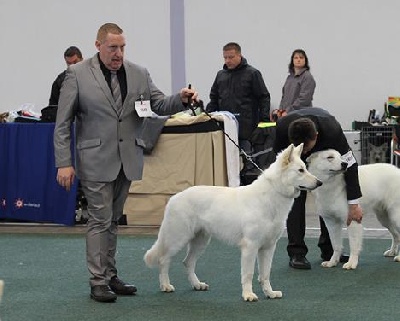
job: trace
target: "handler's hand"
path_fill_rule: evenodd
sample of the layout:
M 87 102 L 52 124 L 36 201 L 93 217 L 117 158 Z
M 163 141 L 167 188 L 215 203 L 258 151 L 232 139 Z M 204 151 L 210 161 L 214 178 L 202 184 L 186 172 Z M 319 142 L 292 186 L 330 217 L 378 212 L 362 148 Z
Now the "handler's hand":
M 357 221 L 355 222 L 361 223 L 362 221 L 363 214 L 361 206 L 358 204 L 349 204 L 348 207 L 348 211 L 347 226 L 349 226 L 350 225 L 352 221 Z
M 71 166 L 67 166 L 69 167 L 64 167 L 58 168 L 57 175 L 57 180 L 58 184 L 65 188 L 68 191 L 70 191 L 70 189 L 73 183 L 75 176 L 75 171 L 73 167 Z
M 198 101 L 198 92 L 197 92 L 193 89 L 186 88 L 182 88 L 180 92 L 181 101 L 184 103 L 188 103 L 189 102 L 189 98 L 193 101 Z

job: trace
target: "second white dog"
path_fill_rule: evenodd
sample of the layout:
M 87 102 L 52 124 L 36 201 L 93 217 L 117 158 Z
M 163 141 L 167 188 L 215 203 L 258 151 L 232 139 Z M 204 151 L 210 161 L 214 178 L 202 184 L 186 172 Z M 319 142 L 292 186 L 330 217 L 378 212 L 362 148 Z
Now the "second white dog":
M 347 219 L 348 209 L 344 177 L 343 173 L 348 164 L 342 161 L 340 153 L 334 150 L 326 150 L 312 154 L 307 160 L 309 171 L 316 176 L 323 182 L 323 186 L 312 192 L 315 197 L 317 213 L 323 217 L 328 229 L 334 251 L 333 255 L 330 260 L 322 263 L 323 267 L 332 267 L 337 265 L 342 251 L 342 230 Z M 400 239 L 400 199 L 397 194 L 400 189 L 400 169 L 390 164 L 384 163 L 372 164 L 358 166 L 359 179 L 362 195 L 360 202 L 364 216 L 375 214 L 380 223 L 390 231 L 392 238 L 392 244 L 389 250 L 385 251 L 383 255 L 394 257 L 394 261 L 400 261 L 399 249 Z M 346 269 L 355 269 L 358 264 L 358 260 L 362 245 L 362 225 L 353 221 L 348 227 L 350 254 L 349 261 L 342 266 Z
M 228 243 L 238 245 L 241 250 L 241 272 L 242 296 L 245 301 L 255 301 L 259 299 L 253 291 L 252 282 L 256 259 L 258 259 L 259 281 L 265 296 L 272 298 L 282 297 L 282 292 L 273 290 L 270 284 L 270 271 L 276 244 L 284 229 L 286 220 L 294 200 L 299 194 L 302 189 L 311 190 L 321 185 L 320 181 L 314 176 L 309 173 L 300 157 L 304 145 L 295 146 L 291 145 L 277 156 L 277 160 L 256 179 L 251 185 L 238 187 L 198 186 L 191 187 L 171 197 L 166 207 L 164 218 L 159 231 L 158 238 L 152 247 L 145 255 L 144 260 L 149 267 L 158 265 L 160 287 L 163 292 L 171 292 L 175 290 L 169 279 L 169 268 L 172 257 L 188 244 L 187 255 L 183 262 L 187 270 L 189 282 L 195 290 L 207 290 L 209 285 L 199 280 L 195 272 L 196 262 L 208 244 L 212 236 Z

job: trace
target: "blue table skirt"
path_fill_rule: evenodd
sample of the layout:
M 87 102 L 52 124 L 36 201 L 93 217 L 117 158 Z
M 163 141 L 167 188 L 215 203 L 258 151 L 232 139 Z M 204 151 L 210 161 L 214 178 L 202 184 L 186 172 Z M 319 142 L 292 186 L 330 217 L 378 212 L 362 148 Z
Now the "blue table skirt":
M 73 225 L 75 221 L 75 213 L 77 182 L 75 182 L 69 193 L 59 186 L 56 180 L 56 173 L 53 142 L 54 123 L 6 123 L 0 125 L 0 219 L 4 218 L 18 221 L 49 222 L 67 225 Z

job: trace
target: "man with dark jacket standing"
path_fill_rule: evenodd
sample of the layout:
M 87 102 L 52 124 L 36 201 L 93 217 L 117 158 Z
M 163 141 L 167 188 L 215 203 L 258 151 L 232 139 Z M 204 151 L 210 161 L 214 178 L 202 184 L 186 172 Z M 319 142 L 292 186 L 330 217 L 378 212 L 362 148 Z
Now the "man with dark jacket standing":
M 343 160 L 349 163 L 345 175 L 346 188 L 348 203 L 348 214 L 347 225 L 354 221 L 361 222 L 362 218 L 362 211 L 358 199 L 362 196 L 359 183 L 358 174 L 358 165 L 356 160 L 339 123 L 335 118 L 324 109 L 313 107 L 293 111 L 278 120 L 276 130 L 276 138 L 274 146 L 274 151 L 278 153 L 292 143 L 296 145 L 304 143 L 302 159 L 305 160 L 311 153 L 328 149 L 334 149 L 341 153 Z M 305 233 L 305 207 L 307 192 L 302 191 L 299 197 L 295 199 L 293 206 L 287 220 L 288 245 L 287 249 L 290 259 L 289 263 L 290 267 L 300 269 L 310 269 L 311 265 L 306 256 L 308 249 L 304 241 Z M 321 258 L 325 261 L 329 260 L 333 253 L 333 250 L 328 231 L 321 217 L 320 216 L 321 233 L 318 244 L 321 251 Z M 341 256 L 341 262 L 348 260 L 348 257 Z
M 270 109 L 270 94 L 265 84 L 260 71 L 248 64 L 246 59 L 241 54 L 241 48 L 239 44 L 231 42 L 223 46 L 223 55 L 225 63 L 222 70 L 218 72 L 210 92 L 210 101 L 205 109 L 209 112 L 218 111 L 229 111 L 237 117 L 239 124 L 239 144 L 246 152 L 250 151 L 251 146 L 248 140 L 259 122 L 268 122 Z
M 49 100 L 49 105 L 58 105 L 58 101 L 59 99 L 61 87 L 66 75 L 66 70 L 64 70 L 64 71 L 60 73 L 54 81 L 52 85 L 51 94 Z M 67 67 L 71 65 L 75 64 L 83 60 L 83 57 L 81 52 L 79 48 L 75 46 L 70 46 L 65 50 L 64 55 L 64 59 L 66 63 Z

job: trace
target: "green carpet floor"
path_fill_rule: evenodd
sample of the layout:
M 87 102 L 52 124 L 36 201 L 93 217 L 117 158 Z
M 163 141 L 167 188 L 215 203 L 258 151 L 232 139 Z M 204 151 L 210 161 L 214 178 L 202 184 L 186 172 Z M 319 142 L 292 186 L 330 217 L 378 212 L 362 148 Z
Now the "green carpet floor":
M 157 269 L 147 269 L 142 259 L 145 252 L 154 242 L 155 237 L 119 236 L 117 260 L 120 278 L 135 283 L 138 288 L 138 295 L 131 297 L 119 297 L 116 303 L 106 304 L 97 303 L 89 298 L 88 274 L 85 261 L 85 240 L 83 235 L 38 235 L 0 234 L 0 277 L 5 283 L 4 295 L 0 307 L 0 317 L 2 321 L 18 321 L 111 320 L 115 321 L 136 320 L 191 320 L 291 320 L 347 320 L 398 320 L 400 285 L 400 264 L 382 256 L 383 251 L 390 245 L 390 240 L 368 239 L 364 241 L 364 247 L 358 269 L 354 271 L 345 271 L 340 267 L 325 269 L 321 267 L 316 239 L 307 239 L 310 250 L 308 257 L 312 264 L 312 270 L 302 271 L 289 268 L 286 250 L 286 238 L 280 239 L 274 258 L 271 278 L 272 288 L 283 291 L 283 299 L 265 299 L 255 279 L 254 288 L 261 301 L 253 303 L 243 302 L 241 298 L 240 271 L 240 254 L 237 248 L 228 246 L 213 240 L 198 265 L 198 276 L 210 284 L 210 291 L 198 292 L 191 290 L 181 263 L 184 253 L 177 254 L 171 269 L 171 280 L 177 289 L 175 293 L 166 294 L 159 291 Z

